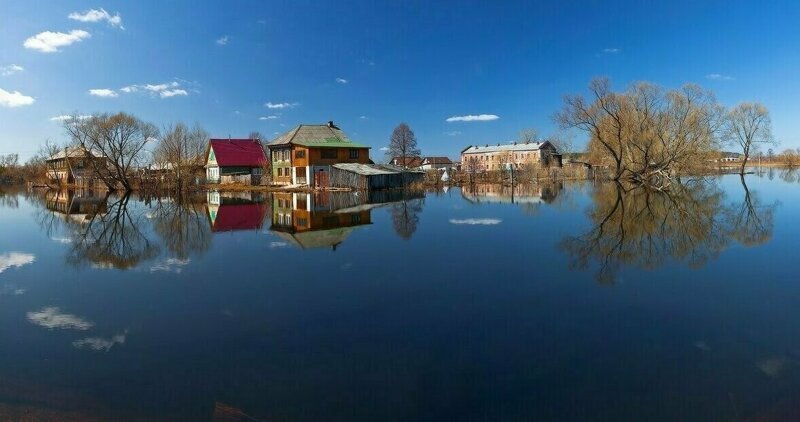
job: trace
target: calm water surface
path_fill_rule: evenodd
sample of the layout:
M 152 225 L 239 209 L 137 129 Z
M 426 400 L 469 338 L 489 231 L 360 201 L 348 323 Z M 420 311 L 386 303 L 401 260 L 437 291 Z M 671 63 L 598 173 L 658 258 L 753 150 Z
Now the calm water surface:
M 230 420 L 685 420 L 792 419 L 800 416 L 800 185 L 795 174 L 777 171 L 759 176 L 727 176 L 675 187 L 667 194 L 606 184 L 574 183 L 515 189 L 481 186 L 440 192 L 366 195 L 210 194 L 179 199 L 108 196 L 89 192 L 28 192 L 5 188 L 0 195 L 0 418 L 29 414 L 57 419 Z

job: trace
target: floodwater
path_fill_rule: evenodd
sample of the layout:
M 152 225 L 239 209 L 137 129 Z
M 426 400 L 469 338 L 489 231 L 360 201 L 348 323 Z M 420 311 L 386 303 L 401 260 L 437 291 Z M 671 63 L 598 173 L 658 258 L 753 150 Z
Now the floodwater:
M 29 192 L 5 188 L 0 195 L 0 419 L 107 420 L 732 420 L 746 419 L 787 420 L 800 418 L 800 184 L 796 173 L 774 170 L 763 174 L 686 180 L 664 192 L 609 184 L 564 183 L 527 187 L 476 186 L 437 192 L 294 194 L 210 193 L 182 198 L 124 197 L 95 192 Z

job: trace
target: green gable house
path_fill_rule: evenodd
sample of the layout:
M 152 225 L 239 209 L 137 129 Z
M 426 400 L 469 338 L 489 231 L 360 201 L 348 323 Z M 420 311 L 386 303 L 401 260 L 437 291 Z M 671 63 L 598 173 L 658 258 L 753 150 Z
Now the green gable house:
M 208 183 L 230 183 L 259 184 L 262 170 L 267 161 L 261 142 L 253 139 L 210 139 L 206 155 L 206 176 Z
M 369 153 L 369 147 L 351 141 L 344 132 L 331 121 L 326 124 L 302 124 L 279 136 L 268 144 L 272 168 L 272 177 L 273 183 L 283 185 L 305 185 L 316 188 L 330 187 L 330 173 L 332 165 L 342 163 L 355 163 L 366 164 L 370 162 Z

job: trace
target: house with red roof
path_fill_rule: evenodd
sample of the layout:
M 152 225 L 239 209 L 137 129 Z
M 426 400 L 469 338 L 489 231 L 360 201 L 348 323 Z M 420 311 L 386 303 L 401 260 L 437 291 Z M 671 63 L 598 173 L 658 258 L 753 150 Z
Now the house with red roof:
M 233 183 L 258 184 L 262 174 L 262 170 L 268 162 L 261 142 L 256 139 L 210 139 L 206 153 L 206 176 L 208 183 Z

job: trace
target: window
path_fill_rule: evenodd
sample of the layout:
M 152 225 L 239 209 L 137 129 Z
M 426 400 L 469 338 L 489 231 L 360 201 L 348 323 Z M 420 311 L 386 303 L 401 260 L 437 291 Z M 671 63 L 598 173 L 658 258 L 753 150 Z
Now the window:
M 324 159 L 336 159 L 338 154 L 336 149 L 330 148 L 332 149 L 322 149 L 321 156 Z
M 359 214 L 355 213 L 356 214 L 351 214 L 351 224 L 360 224 L 361 221 L 360 216 Z
M 308 225 L 307 219 L 305 218 L 298 218 L 297 221 L 297 225 L 301 227 L 307 227 Z
M 357 149 L 350 149 L 349 152 L 349 158 L 352 159 L 358 159 L 359 157 L 359 152 L 361 152 Z
M 252 174 L 255 175 L 260 176 L 262 173 L 262 169 L 260 168 L 253 168 L 252 170 Z
M 295 158 L 298 159 L 305 158 L 305 150 L 299 150 L 295 151 Z

